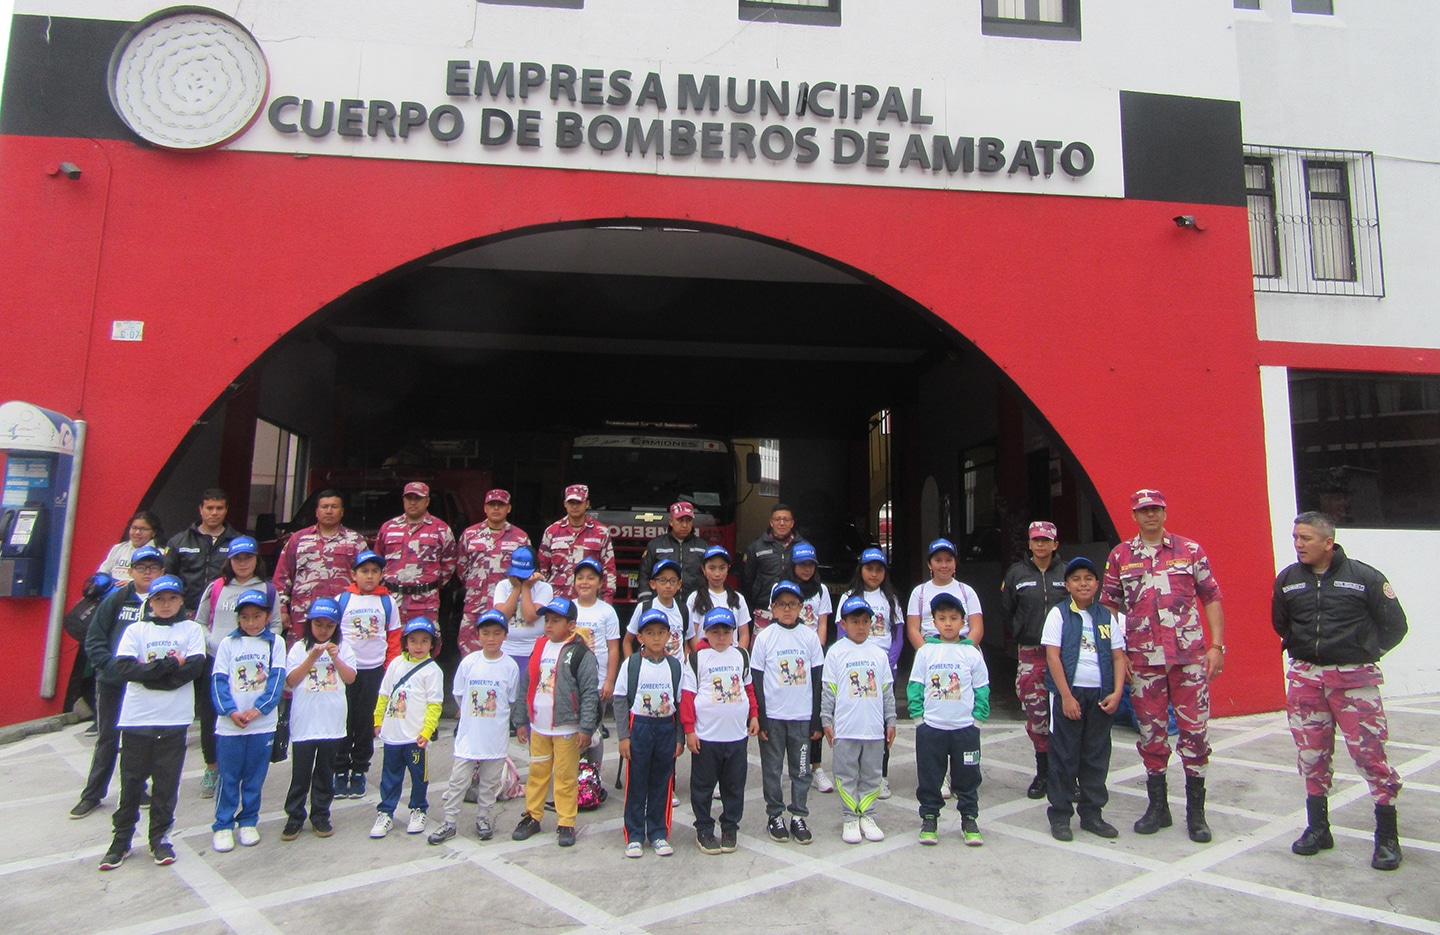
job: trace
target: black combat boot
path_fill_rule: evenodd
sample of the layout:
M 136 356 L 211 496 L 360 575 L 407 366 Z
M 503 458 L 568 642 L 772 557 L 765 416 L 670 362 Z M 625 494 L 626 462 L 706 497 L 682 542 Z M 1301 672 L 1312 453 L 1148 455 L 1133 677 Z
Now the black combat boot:
M 1190 839 L 1197 843 L 1209 843 L 1212 839 L 1211 831 L 1206 821 L 1205 812 L 1206 789 L 1204 777 L 1186 775 L 1187 827 Z
M 1376 827 L 1374 838 L 1375 846 L 1371 864 L 1374 869 L 1388 871 L 1395 870 L 1400 867 L 1403 857 L 1398 837 L 1397 814 L 1395 805 L 1375 805 Z
M 1029 799 L 1036 800 L 1045 798 L 1048 790 L 1048 752 L 1035 752 L 1036 774 L 1026 793 Z
M 1162 828 L 1169 827 L 1173 824 L 1168 801 L 1168 789 L 1166 773 L 1152 774 L 1147 774 L 1147 793 L 1150 801 L 1146 811 L 1134 824 L 1134 831 L 1139 834 L 1153 834 Z
M 1315 856 L 1319 851 L 1333 848 L 1334 840 L 1330 830 L 1328 814 L 1328 801 L 1326 796 L 1307 796 L 1306 807 L 1308 820 L 1306 830 L 1291 846 L 1292 853 L 1303 856 Z

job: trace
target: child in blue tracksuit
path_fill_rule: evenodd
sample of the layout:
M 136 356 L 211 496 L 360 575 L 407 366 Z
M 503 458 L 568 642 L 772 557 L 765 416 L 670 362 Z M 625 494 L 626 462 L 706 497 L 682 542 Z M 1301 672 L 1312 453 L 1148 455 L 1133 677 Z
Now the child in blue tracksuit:
M 651 608 L 639 619 L 638 638 L 642 648 L 624 661 L 615 684 L 614 705 L 620 755 L 626 763 L 624 826 L 627 858 L 643 857 L 645 843 L 649 843 L 658 856 L 670 856 L 675 852 L 669 842 L 675 763 L 684 746 L 679 724 L 679 688 L 682 664 L 666 651 L 671 632 L 669 616 L 660 608 Z
M 239 844 L 252 847 L 261 840 L 257 829 L 261 792 L 267 774 L 277 719 L 276 711 L 284 686 L 286 647 L 269 627 L 270 600 L 266 591 L 252 590 L 242 593 L 236 603 L 239 626 L 217 646 L 211 688 L 216 714 L 216 749 L 218 773 L 212 846 L 216 852 L 228 852 L 235 847 L 237 823 Z

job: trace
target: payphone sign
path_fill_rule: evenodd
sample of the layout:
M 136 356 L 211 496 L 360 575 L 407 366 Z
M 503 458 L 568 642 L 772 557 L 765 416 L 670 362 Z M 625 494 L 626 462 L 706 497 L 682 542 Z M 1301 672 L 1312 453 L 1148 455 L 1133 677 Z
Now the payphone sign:
M 0 497 L 0 505 L 6 508 L 21 507 L 32 501 L 42 501 L 48 498 L 51 481 L 51 459 L 46 457 L 28 457 L 20 455 L 12 455 L 7 459 L 3 493 Z

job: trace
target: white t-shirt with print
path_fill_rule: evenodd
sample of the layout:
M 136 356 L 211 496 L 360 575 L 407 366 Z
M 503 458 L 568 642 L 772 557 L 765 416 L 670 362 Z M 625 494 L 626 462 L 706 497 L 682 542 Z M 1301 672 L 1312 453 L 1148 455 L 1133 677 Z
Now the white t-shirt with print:
M 587 607 L 576 602 L 577 618 L 577 628 L 585 628 L 588 633 L 587 644 L 596 657 L 599 687 L 603 689 L 608 672 L 609 650 L 609 640 L 620 640 L 620 632 L 618 615 L 611 604 L 597 599 L 594 604 Z
M 846 637 L 831 645 L 824 661 L 824 682 L 833 688 L 835 696 L 833 727 L 836 738 L 859 740 L 883 739 L 885 734 L 885 713 L 883 692 L 893 691 L 893 678 L 886 653 L 868 641 L 857 645 Z
M 398 599 L 393 595 L 364 594 L 347 590 L 336 597 L 342 606 L 340 625 L 342 633 L 342 644 L 350 647 L 355 656 L 358 668 L 371 669 L 383 667 L 388 649 L 388 633 L 401 628 Z M 386 597 L 389 605 L 387 614 Z
M 815 713 L 815 669 L 824 664 L 824 653 L 815 631 L 803 626 L 786 627 L 774 622 L 759 633 L 752 647 L 752 668 L 764 675 L 765 714 L 771 719 L 809 722 Z
M 554 701 L 557 678 L 556 668 L 560 651 L 567 643 L 546 639 L 541 655 L 538 678 L 533 696 L 533 715 L 531 719 L 531 730 L 546 736 L 565 736 L 576 732 L 579 725 L 555 725 L 554 720 Z
M 799 622 L 811 630 L 818 633 L 819 617 L 833 615 L 833 609 L 829 589 L 822 584 L 817 593 L 811 597 L 803 599 L 800 611 Z
M 626 628 L 627 632 L 639 636 L 640 623 L 645 611 L 656 609 L 665 613 L 669 621 L 670 637 L 667 641 L 666 648 L 667 653 L 683 660 L 685 655 L 685 642 L 686 638 L 684 620 L 680 604 L 673 601 L 669 606 L 663 605 L 657 598 L 650 608 L 644 608 L 644 601 L 637 605 Z
M 400 745 L 416 742 L 423 728 L 428 704 L 443 704 L 444 675 L 439 665 L 428 658 L 413 661 L 403 651 L 387 668 L 381 684 L 379 694 L 388 698 L 381 726 L 380 740 L 388 744 Z M 411 670 L 421 665 L 426 667 L 410 676 L 398 690 L 394 687 Z
M 276 671 L 283 680 L 286 663 L 286 652 L 284 640 L 271 634 L 269 639 L 259 636 L 229 636 L 221 640 L 216 650 L 214 671 L 216 675 L 228 674 L 231 697 L 238 711 L 245 711 L 254 707 L 266 690 L 267 682 Z M 219 736 L 246 736 L 274 731 L 278 720 L 278 705 L 268 713 L 262 715 L 243 728 L 237 725 L 226 715 L 217 715 L 216 731 Z
M 514 613 L 511 618 L 506 639 L 502 645 L 502 651 L 507 655 L 518 657 L 529 657 L 538 638 L 543 638 L 544 622 L 543 611 L 532 621 L 524 620 L 523 598 L 517 598 Z M 551 585 L 543 581 L 538 581 L 531 585 L 531 596 L 537 610 L 552 600 L 554 595 Z M 496 585 L 491 607 L 496 607 L 505 602 L 514 592 L 515 588 L 512 578 L 506 577 Z
M 630 700 L 630 712 L 635 716 L 662 719 L 669 719 L 675 716 L 678 703 L 672 678 L 670 665 L 666 660 L 654 661 L 639 652 L 622 663 L 616 682 L 615 692 L 618 697 L 628 697 L 627 666 L 638 665 L 639 669 L 636 690 L 636 698 Z
M 476 760 L 503 759 L 508 752 L 510 710 L 515 703 L 524 703 L 518 696 L 519 670 L 514 660 L 502 652 L 498 659 L 488 659 L 482 651 L 469 653 L 461 662 L 453 681 L 453 694 L 459 703 L 460 715 L 452 754 L 457 758 Z
M 939 593 L 948 593 L 956 595 L 962 604 L 964 621 L 958 635 L 962 638 L 968 635 L 970 628 L 968 621 L 969 616 L 982 613 L 980 598 L 974 589 L 956 579 L 943 586 L 936 585 L 932 579 L 921 584 L 912 590 L 906 611 L 907 616 L 919 616 L 922 637 L 939 636 L 933 623 L 930 602 Z
M 348 711 L 346 687 L 329 653 L 321 653 L 301 681 L 291 690 L 292 696 L 290 711 L 290 738 L 292 742 L 338 739 L 346 737 Z M 286 673 L 294 672 L 304 663 L 309 651 L 302 640 L 291 647 L 286 662 Z M 342 637 L 336 651 L 340 661 L 353 669 L 358 667 L 354 650 Z
M 1077 609 L 1082 621 L 1081 639 L 1074 678 L 1071 684 L 1072 688 L 1099 688 L 1102 684 L 1101 661 L 1098 656 L 1094 622 L 1090 609 Z M 1046 618 L 1042 634 L 1041 645 L 1058 647 L 1062 645 L 1063 618 L 1060 605 L 1051 608 Z M 1122 621 L 1117 624 L 1112 615 L 1109 637 L 1112 651 L 1125 649 L 1125 628 Z M 1113 665 L 1113 658 L 1102 661 L 1106 665 Z
M 927 642 L 917 651 L 909 680 L 925 687 L 923 723 L 938 729 L 951 730 L 969 727 L 974 724 L 975 689 L 988 686 L 988 671 L 981 653 L 973 644 Z
M 874 615 L 866 642 L 880 646 L 888 655 L 893 641 L 896 637 L 893 629 L 897 624 L 893 616 L 899 609 L 891 606 L 882 590 L 864 590 L 861 595 L 870 607 Z M 842 606 L 855 592 L 847 591 L 838 599 L 837 606 Z M 898 623 L 903 626 L 903 620 Z
M 686 660 L 682 666 L 682 691 L 695 692 L 696 732 L 700 740 L 722 742 L 744 740 L 748 737 L 749 699 L 744 686 L 751 684 L 750 674 L 745 669 L 744 657 L 738 648 L 733 645 L 721 653 L 707 646 L 696 653 L 696 668 L 692 668 Z
M 188 658 L 207 655 L 206 633 L 194 620 L 185 619 L 169 625 L 161 625 L 142 619 L 125 627 L 115 653 L 116 657 L 132 657 L 143 664 L 168 656 Z M 188 726 L 194 719 L 194 686 L 188 683 L 175 690 L 151 689 L 139 681 L 126 682 L 118 723 L 120 728 Z
M 730 609 L 735 617 L 737 628 L 751 624 L 751 613 L 745 598 L 737 592 L 735 596 L 736 606 L 731 608 L 729 595 L 725 592 L 710 591 L 711 607 Z M 703 614 L 696 612 L 696 602 L 699 592 L 693 592 L 687 596 L 685 603 L 691 623 L 690 639 L 699 639 L 703 637 Z

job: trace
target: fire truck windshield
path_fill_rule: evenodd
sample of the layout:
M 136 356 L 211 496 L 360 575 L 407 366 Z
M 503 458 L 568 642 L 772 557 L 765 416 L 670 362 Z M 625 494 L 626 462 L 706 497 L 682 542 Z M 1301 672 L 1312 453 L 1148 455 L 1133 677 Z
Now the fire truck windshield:
M 735 499 L 735 465 L 728 444 L 700 439 L 587 436 L 575 439 L 567 472 L 569 482 L 589 485 L 592 510 L 663 512 L 671 503 L 683 499 L 694 503 L 698 513 L 710 516 L 719 524 L 732 522 Z

